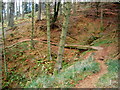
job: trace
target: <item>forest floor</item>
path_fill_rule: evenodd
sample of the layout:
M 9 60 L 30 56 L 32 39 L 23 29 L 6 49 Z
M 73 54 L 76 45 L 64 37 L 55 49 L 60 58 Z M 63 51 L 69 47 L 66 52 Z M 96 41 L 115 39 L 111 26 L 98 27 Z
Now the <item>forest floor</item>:
M 71 68 L 68 66 L 72 65 L 77 62 L 84 62 L 86 58 L 88 58 L 93 52 L 95 61 L 93 61 L 94 63 L 91 62 L 94 65 L 89 67 L 93 69 L 90 71 L 83 70 L 83 74 L 85 75 L 79 74 L 77 77 L 79 78 L 76 81 L 69 79 L 71 87 L 82 88 L 86 88 L 107 87 L 113 87 L 109 85 L 109 82 L 108 77 L 110 76 L 106 76 L 109 72 L 109 65 L 106 64 L 109 60 L 114 62 L 118 58 L 119 54 L 117 50 L 118 49 L 117 42 L 118 39 L 116 30 L 117 28 L 116 14 L 117 13 L 113 12 L 113 14 L 107 12 L 112 12 L 107 8 L 105 16 L 104 20 L 103 18 L 104 24 L 104 31 L 101 31 L 100 26 L 100 18 L 95 18 L 95 12 L 91 13 L 92 12 L 94 8 L 90 10 L 85 10 L 86 14 L 85 15 L 82 13 L 78 11 L 77 14 L 70 17 L 70 23 L 66 41 L 66 45 L 91 46 L 92 46 L 98 49 L 94 50 L 92 49 L 88 49 L 80 48 L 82 49 L 69 48 L 65 48 L 65 51 L 63 61 L 63 66 L 66 66 L 62 69 L 64 74 L 64 68 Z M 24 22 L 20 24 L 16 25 L 16 27 L 9 30 L 7 30 L 6 39 L 6 51 L 7 56 L 6 57 L 8 65 L 9 78 L 3 78 L 3 83 L 4 87 L 24 87 L 41 75 L 47 74 L 48 75 L 53 75 L 53 72 L 56 61 L 57 56 L 58 48 L 60 37 L 63 18 L 61 15 L 56 23 L 56 26 L 52 29 L 51 30 L 51 43 L 52 55 L 53 59 L 52 61 L 48 61 L 46 57 L 47 57 L 47 45 L 46 22 L 44 19 L 40 21 L 36 21 L 35 24 L 34 41 L 35 45 L 35 49 L 31 50 L 30 36 L 31 34 L 31 24 L 28 22 Z M 106 82 L 105 81 L 105 86 L 100 83 L 104 83 L 103 82 L 101 78 L 105 78 Z M 115 80 L 116 76 L 115 78 L 112 74 L 112 80 Z M 100 64 L 99 65 L 99 67 L 95 64 L 96 63 Z M 97 85 L 98 81 L 100 86 Z M 61 86 L 61 83 L 57 84 Z M 97 71 L 95 67 L 93 66 L 97 67 Z M 100 68 L 100 70 L 98 70 L 98 68 Z M 113 10 L 114 11 L 114 7 Z M 89 66 L 89 62 L 88 65 Z
M 97 60 L 96 58 L 96 63 L 97 61 L 100 65 L 100 71 L 97 73 L 89 76 L 84 79 L 84 80 L 78 82 L 80 83 L 76 85 L 76 88 L 97 88 L 96 85 L 96 84 L 98 81 L 100 77 L 101 77 L 108 72 L 107 67 L 107 66 L 103 60 L 99 60 L 100 58 Z M 107 52 L 105 50 L 104 48 L 100 53 L 100 51 L 96 51 L 97 54 L 96 55 L 98 58 L 100 54 L 101 54 L 104 53 L 104 54 L 104 55 L 101 56 L 107 55 L 106 54 L 108 54 L 103 52 Z

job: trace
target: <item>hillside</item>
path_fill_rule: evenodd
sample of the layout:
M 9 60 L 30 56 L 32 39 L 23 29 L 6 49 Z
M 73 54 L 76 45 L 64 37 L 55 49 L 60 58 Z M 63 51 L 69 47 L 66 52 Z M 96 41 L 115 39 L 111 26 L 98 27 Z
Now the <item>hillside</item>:
M 58 87 L 67 88 L 117 88 L 118 86 L 118 80 L 117 82 L 118 77 L 117 72 L 118 74 L 118 58 L 120 54 L 118 52 L 118 38 L 117 29 L 118 31 L 117 24 L 118 24 L 117 17 L 117 5 L 112 3 L 111 3 L 109 4 L 104 5 L 104 14 L 103 23 L 104 21 L 103 27 L 105 29 L 101 29 L 100 19 L 100 9 L 99 12 L 99 16 L 97 17 L 95 16 L 96 12 L 94 7 L 82 9 L 77 10 L 75 15 L 71 13 L 68 32 L 67 35 L 62 66 L 63 64 L 63 68 L 60 74 L 54 74 L 54 69 L 56 62 L 60 37 L 62 29 L 63 15 L 59 16 L 57 21 L 55 24 L 54 28 L 51 28 L 51 43 L 52 55 L 52 59 L 51 61 L 47 60 L 47 42 L 46 19 L 42 19 L 41 21 L 37 21 L 36 17 L 35 19 L 35 27 L 34 25 L 35 30 L 34 35 L 35 49 L 31 51 L 30 44 L 31 46 L 30 40 L 31 36 L 31 20 L 29 21 L 20 19 L 21 23 L 20 23 L 13 28 L 7 30 L 6 35 L 6 56 L 8 72 L 8 77 L 6 78 L 3 71 L 3 88 L 27 88 L 31 87 L 36 88 L 60 88 Z

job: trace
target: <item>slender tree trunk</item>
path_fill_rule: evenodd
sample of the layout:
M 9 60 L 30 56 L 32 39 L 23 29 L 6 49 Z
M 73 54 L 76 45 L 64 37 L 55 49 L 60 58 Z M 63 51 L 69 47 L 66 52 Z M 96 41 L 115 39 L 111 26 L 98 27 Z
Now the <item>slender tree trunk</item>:
M 8 26 L 13 27 L 14 25 L 14 2 L 10 2 L 10 10 L 9 19 Z
M 17 1 L 16 2 L 16 11 L 15 9 L 16 13 L 16 21 L 18 18 L 18 12 Z
M 19 0 L 19 16 L 18 14 L 19 18 L 21 16 L 20 7 L 20 1 L 22 0 Z
M 5 4 L 6 6 L 6 2 L 4 2 L 3 11 L 4 9 L 4 19 L 6 19 L 6 11 L 5 8 L 6 10 Z
M 7 19 L 9 24 L 10 18 L 9 19 L 10 14 L 10 2 L 7 2 Z
M 55 21 L 56 22 L 58 15 L 60 7 L 61 1 L 59 0 L 58 3 L 59 4 L 55 4 L 57 3 L 55 0 L 54 12 L 54 16 L 52 21 L 54 25 Z
M 57 69 L 58 74 L 60 71 L 61 68 L 62 70 L 62 61 L 64 50 L 64 49 L 66 38 L 67 33 L 68 29 L 69 20 L 70 12 L 70 3 L 68 2 L 66 3 L 65 3 L 63 12 L 65 16 L 64 15 L 64 20 L 62 30 L 60 42 L 59 47 L 57 60 L 55 72 Z
M 60 6 L 60 15 L 62 15 L 62 3 Z
M 76 6 L 76 2 L 74 2 L 73 5 L 73 14 L 76 15 L 76 8 L 77 10 Z
M 3 1 L 2 3 L 2 19 L 1 17 L 2 21 L 2 34 L 3 46 L 2 50 L 3 54 L 4 66 L 4 68 L 6 76 L 7 76 L 7 68 L 6 57 L 5 52 L 6 54 L 5 47 L 5 36 L 4 29 L 4 25 L 3 12 L 4 6 L 3 5 Z
M 46 2 L 46 11 L 47 23 L 47 38 L 48 50 L 48 60 L 52 60 L 51 54 L 51 50 L 50 39 L 50 3 L 48 2 Z
M 100 26 L 102 32 L 104 30 L 103 23 L 103 6 L 101 2 L 101 19 L 100 17 L 101 21 L 101 28 Z
M 25 12 L 24 14 L 25 8 L 25 2 L 23 0 L 22 5 L 22 19 L 24 19 L 24 18 Z
M 38 20 L 41 20 L 41 0 L 39 1 L 38 12 Z
M 0 1 L 0 23 L 2 20 L 2 1 Z
M 34 39 L 33 41 L 34 35 L 34 0 L 32 2 L 32 25 L 31 38 L 31 48 L 34 49 L 35 49 L 34 44 Z

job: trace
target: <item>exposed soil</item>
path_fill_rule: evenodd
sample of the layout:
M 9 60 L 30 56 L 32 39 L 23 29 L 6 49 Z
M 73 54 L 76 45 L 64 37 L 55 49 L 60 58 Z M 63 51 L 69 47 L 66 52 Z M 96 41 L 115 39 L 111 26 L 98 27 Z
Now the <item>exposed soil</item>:
M 105 63 L 105 61 L 108 57 L 109 53 L 110 55 L 110 50 L 112 49 L 116 50 L 114 48 L 116 47 L 110 47 L 110 46 L 106 48 L 105 47 L 101 50 L 96 51 L 94 52 L 95 54 L 94 58 L 96 59 L 94 60 L 100 64 L 100 71 L 97 73 L 87 77 L 83 80 L 79 81 L 79 84 L 76 85 L 76 88 L 97 88 L 96 85 L 96 84 L 98 81 L 100 77 L 101 77 L 108 72 L 107 67 Z M 88 56 L 86 56 L 86 58 L 91 54 L 90 52 Z
M 80 83 L 76 85 L 76 88 L 97 88 L 95 85 L 101 76 L 107 73 L 107 67 L 104 62 L 105 61 L 96 60 L 100 65 L 101 70 L 97 73 L 87 77 L 83 80 L 78 82 Z
M 107 73 L 107 66 L 106 66 L 104 61 L 101 59 L 100 60 L 101 56 L 104 56 L 108 54 L 106 53 L 103 54 L 105 55 L 101 54 L 104 52 L 104 48 L 103 50 L 94 52 L 97 53 L 95 56 L 96 59 L 97 57 L 96 62 L 98 62 L 100 65 L 100 71 L 97 73 L 87 77 L 83 80 L 78 82 L 80 83 L 76 85 L 76 88 L 96 88 L 96 84 L 100 77 L 105 74 Z

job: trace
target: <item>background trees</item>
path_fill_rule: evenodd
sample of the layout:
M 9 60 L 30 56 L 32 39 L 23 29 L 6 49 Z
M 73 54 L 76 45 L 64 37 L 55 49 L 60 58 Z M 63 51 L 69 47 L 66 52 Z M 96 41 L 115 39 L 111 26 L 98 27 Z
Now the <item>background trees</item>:
M 14 6 L 15 2 L 10 2 L 9 5 L 10 9 L 9 7 L 9 11 L 8 18 L 9 16 L 8 26 L 13 27 L 14 25 L 14 14 L 15 6 L 14 8 L 15 4 Z
M 61 3 L 61 0 L 58 1 L 58 2 L 55 0 L 54 10 L 54 14 L 52 22 L 54 24 L 56 22 L 58 15 Z
M 38 10 L 38 20 L 41 20 L 41 0 L 39 1 Z

